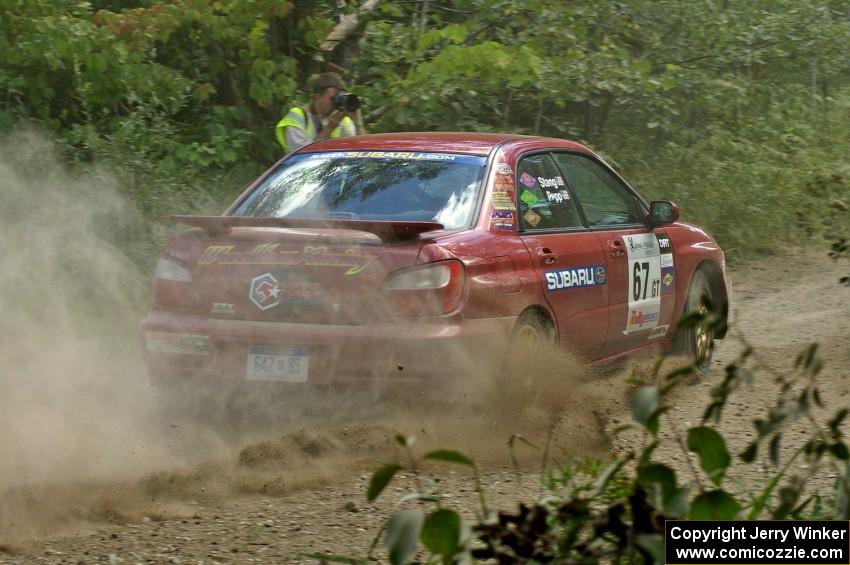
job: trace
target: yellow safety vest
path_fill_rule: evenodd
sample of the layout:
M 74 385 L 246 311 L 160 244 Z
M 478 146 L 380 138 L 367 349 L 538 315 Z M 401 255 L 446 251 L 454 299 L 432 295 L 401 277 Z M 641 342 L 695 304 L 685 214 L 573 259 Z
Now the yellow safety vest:
M 289 111 L 278 123 L 275 130 L 276 136 L 285 153 L 288 152 L 285 135 L 285 127 L 297 127 L 304 130 L 308 139 L 313 140 L 316 134 L 315 127 L 312 119 L 308 117 L 304 109 L 300 107 L 293 107 Z M 355 126 L 353 120 L 347 116 L 341 120 L 339 124 L 331 133 L 331 138 L 338 138 L 342 136 L 342 132 L 346 129 L 350 131 L 356 132 Z

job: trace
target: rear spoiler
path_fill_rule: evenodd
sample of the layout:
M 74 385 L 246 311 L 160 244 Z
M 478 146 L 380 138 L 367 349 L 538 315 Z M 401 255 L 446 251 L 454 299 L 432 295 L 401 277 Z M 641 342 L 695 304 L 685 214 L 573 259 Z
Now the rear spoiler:
M 171 219 L 180 223 L 200 228 L 208 235 L 213 236 L 224 234 L 234 227 L 312 228 L 365 231 L 375 234 L 384 241 L 395 241 L 416 239 L 421 233 L 444 229 L 444 225 L 436 222 L 420 221 L 384 221 L 329 219 L 259 217 L 241 216 L 196 216 L 172 215 Z

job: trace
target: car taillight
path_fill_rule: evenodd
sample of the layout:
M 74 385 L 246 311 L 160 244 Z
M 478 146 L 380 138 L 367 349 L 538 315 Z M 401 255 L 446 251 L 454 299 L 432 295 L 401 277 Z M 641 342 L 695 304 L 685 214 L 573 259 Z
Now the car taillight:
M 458 261 L 450 260 L 430 264 L 398 272 L 390 277 L 384 287 L 386 315 L 397 316 L 422 316 L 445 315 L 454 312 L 458 307 L 462 298 L 464 289 L 464 265 Z
M 158 305 L 173 306 L 189 306 L 192 300 L 193 293 L 191 289 L 192 276 L 190 271 L 184 266 L 172 258 L 165 256 L 159 258 L 156 265 L 155 276 L 154 303 Z
M 155 278 L 158 280 L 163 280 L 181 282 L 192 282 L 191 272 L 185 267 L 175 260 L 168 257 L 160 257 L 156 263 Z

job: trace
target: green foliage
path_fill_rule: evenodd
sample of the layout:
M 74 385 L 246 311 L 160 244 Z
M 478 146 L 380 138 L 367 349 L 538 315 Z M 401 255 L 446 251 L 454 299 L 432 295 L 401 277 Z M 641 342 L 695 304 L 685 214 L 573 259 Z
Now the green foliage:
M 433 554 L 441 556 L 443 563 L 447 565 L 452 564 L 454 556 L 461 548 L 462 519 L 457 512 L 447 509 L 438 509 L 428 515 L 424 523 L 421 533 L 421 540 L 424 547 Z
M 713 490 L 698 495 L 691 503 L 688 515 L 688 519 L 693 520 L 732 520 L 737 517 L 741 507 L 735 498 L 727 492 L 720 490 Z
M 390 562 L 394 565 L 402 565 L 408 562 L 416 552 L 420 535 L 425 519 L 425 513 L 419 509 L 412 510 L 401 510 L 392 514 L 388 520 L 385 532 L 385 543 L 388 549 Z
M 24 124 L 48 131 L 63 144 L 68 161 L 84 165 L 93 162 L 110 166 L 147 219 L 159 223 L 170 213 L 218 212 L 248 181 L 281 155 L 272 130 L 283 112 L 294 103 L 307 101 L 306 78 L 317 72 L 337 69 L 364 100 L 369 131 L 428 130 L 504 131 L 575 138 L 616 157 L 616 165 L 647 197 L 677 200 L 685 218 L 707 226 L 732 257 L 776 248 L 776 243 L 817 237 L 846 238 L 840 227 L 850 223 L 850 174 L 846 162 L 850 141 L 840 124 L 850 121 L 850 81 L 846 72 L 846 48 L 850 41 L 846 10 L 833 0 L 750 2 L 647 0 L 570 3 L 541 0 L 452 0 L 448 2 L 381 2 L 371 13 L 360 13 L 361 25 L 332 52 L 319 47 L 341 17 L 357 11 L 358 2 L 290 0 L 197 0 L 117 2 L 62 0 L 9 0 L 0 6 L 0 133 Z M 132 254 L 149 262 L 161 242 L 161 227 L 151 227 Z
M 688 429 L 687 440 L 688 448 L 698 454 L 701 466 L 715 485 L 719 486 L 731 461 L 724 438 L 714 429 L 704 426 Z
M 388 464 L 376 471 L 372 476 L 367 493 L 367 500 L 370 502 L 374 501 L 383 491 L 390 482 L 396 473 L 404 469 L 402 466 L 393 464 Z

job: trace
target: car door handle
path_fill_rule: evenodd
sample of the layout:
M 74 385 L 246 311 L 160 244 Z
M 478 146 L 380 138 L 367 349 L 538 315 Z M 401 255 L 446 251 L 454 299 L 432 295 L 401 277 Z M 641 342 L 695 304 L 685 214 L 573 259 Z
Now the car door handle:
M 625 255 L 625 246 L 623 242 L 619 239 L 609 240 L 609 247 L 612 257 L 619 257 Z
M 551 265 L 556 262 L 557 254 L 553 252 L 550 248 L 546 247 L 541 247 L 536 249 L 537 254 L 541 261 L 545 265 Z

